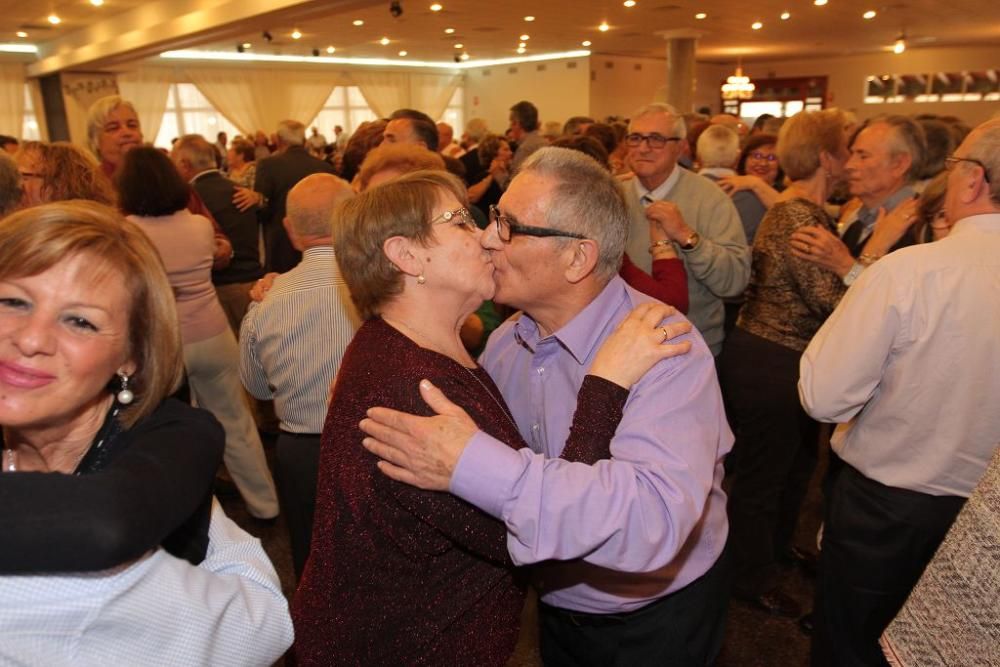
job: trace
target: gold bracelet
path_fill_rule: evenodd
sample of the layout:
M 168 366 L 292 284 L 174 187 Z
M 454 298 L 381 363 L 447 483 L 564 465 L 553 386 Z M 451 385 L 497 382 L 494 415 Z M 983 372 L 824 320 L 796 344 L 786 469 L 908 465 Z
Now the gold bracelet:
M 656 250 L 660 248 L 670 247 L 672 250 L 672 241 L 668 239 L 661 239 L 651 244 L 648 249 L 648 252 L 652 253 Z
M 862 253 L 858 258 L 859 263 L 865 266 L 869 266 L 874 263 L 878 260 L 885 255 L 876 255 L 872 254 Z

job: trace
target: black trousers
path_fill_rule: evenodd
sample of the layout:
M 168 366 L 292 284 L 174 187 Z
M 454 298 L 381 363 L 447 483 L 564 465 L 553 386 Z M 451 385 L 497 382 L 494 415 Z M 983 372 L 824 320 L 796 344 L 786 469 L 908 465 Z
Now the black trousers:
M 779 570 L 776 560 L 791 547 L 801 505 L 817 462 L 819 425 L 802 410 L 797 390 L 800 352 L 766 340 L 737 327 L 727 339 L 720 361 L 720 379 L 735 440 L 728 471 L 729 489 L 730 553 L 733 559 L 733 584 L 735 593 L 752 596 L 766 592 L 777 585 Z
M 832 485 L 824 528 L 815 610 L 815 628 L 812 647 L 812 665 L 863 666 L 887 665 L 877 642 L 885 628 L 898 612 L 965 502 L 965 497 L 935 496 L 884 485 L 866 477 L 845 462 Z
M 728 574 L 727 559 L 725 552 L 704 575 L 684 588 L 633 612 L 618 614 L 591 614 L 575 612 L 539 603 L 540 650 L 545 667 L 617 666 L 668 665 L 672 667 L 704 667 L 713 664 L 722 647 L 727 600 Z
M 309 553 L 315 505 L 321 436 L 317 434 L 293 434 L 282 431 L 276 441 L 275 474 L 280 501 L 288 526 L 294 567 L 297 579 L 301 577 Z

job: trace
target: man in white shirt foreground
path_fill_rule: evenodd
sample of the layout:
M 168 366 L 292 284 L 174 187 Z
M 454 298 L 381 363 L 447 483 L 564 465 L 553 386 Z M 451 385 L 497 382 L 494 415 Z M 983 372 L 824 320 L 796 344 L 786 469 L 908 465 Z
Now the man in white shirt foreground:
M 814 665 L 830 657 L 836 665 L 884 665 L 877 638 L 898 611 L 988 463 L 1000 437 L 1000 347 L 996 343 L 1000 316 L 1000 119 L 978 126 L 947 161 L 949 173 L 944 213 L 955 224 L 949 236 L 941 241 L 907 248 L 880 259 L 861 275 L 802 355 L 799 391 L 804 408 L 817 420 L 839 423 L 830 445 L 846 464 L 836 477 L 827 504 L 813 648 Z

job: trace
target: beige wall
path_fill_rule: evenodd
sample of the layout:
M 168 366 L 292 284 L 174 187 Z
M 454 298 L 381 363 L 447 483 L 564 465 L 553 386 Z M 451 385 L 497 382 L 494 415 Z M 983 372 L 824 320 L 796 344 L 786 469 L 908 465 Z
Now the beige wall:
M 946 72 L 1000 68 L 1000 47 L 972 47 L 968 48 L 913 48 L 900 55 L 889 53 L 869 54 L 826 59 L 806 59 L 746 64 L 743 69 L 752 78 L 827 75 L 831 105 L 857 112 L 860 120 L 884 113 L 918 114 L 927 113 L 958 116 L 973 125 L 984 121 L 1000 110 L 1000 102 L 982 102 L 863 104 L 866 77 L 871 75 Z
M 628 117 L 635 109 L 651 102 L 672 102 L 665 98 L 666 59 L 642 58 L 596 54 L 591 56 L 590 108 L 592 117 L 601 118 L 611 115 Z M 697 63 L 696 70 L 694 109 L 707 106 L 718 112 L 720 106 L 718 81 L 728 73 L 726 66 L 709 63 Z
M 465 70 L 465 118 L 481 117 L 486 119 L 491 131 L 501 133 L 508 127 L 509 107 L 522 100 L 529 100 L 538 107 L 540 122 L 555 121 L 563 122 L 572 115 L 586 115 L 590 113 L 589 83 L 590 69 L 587 57 L 583 57 L 532 63 L 523 63 Z

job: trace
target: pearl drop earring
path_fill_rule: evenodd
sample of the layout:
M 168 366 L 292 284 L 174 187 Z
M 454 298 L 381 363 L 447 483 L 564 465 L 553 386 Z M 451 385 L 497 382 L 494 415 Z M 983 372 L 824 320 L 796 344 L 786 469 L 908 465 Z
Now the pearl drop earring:
M 122 387 L 116 396 L 118 402 L 124 405 L 128 405 L 132 403 L 134 399 L 134 394 L 128 387 L 129 379 L 129 375 L 122 371 L 118 371 L 118 376 Z

